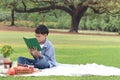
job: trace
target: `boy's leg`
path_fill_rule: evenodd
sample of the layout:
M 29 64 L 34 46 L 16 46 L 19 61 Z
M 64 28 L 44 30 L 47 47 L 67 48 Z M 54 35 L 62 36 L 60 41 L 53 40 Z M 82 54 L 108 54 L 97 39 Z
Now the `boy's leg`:
M 17 61 L 18 63 L 23 64 L 34 65 L 35 68 L 44 69 L 45 68 L 49 68 L 50 66 L 46 59 L 45 58 L 44 56 L 42 59 L 38 59 L 34 60 L 23 57 L 19 57 Z
M 42 59 L 36 60 L 34 64 L 35 68 L 44 69 L 45 68 L 49 68 L 50 66 L 46 59 L 45 58 L 44 56 Z
M 34 64 L 34 60 L 23 57 L 19 57 L 17 61 L 19 64 L 23 64 L 34 65 L 33 62 Z

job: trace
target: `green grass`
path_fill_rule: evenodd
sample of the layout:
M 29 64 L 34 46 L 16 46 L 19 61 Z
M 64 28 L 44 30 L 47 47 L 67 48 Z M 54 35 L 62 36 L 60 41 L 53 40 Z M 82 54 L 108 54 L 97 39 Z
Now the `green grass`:
M 120 68 L 120 37 L 118 36 L 100 36 L 84 35 L 62 34 L 56 34 L 50 33 L 48 37 L 54 45 L 56 53 L 56 56 L 57 62 L 68 64 L 82 64 L 93 63 L 102 64 L 107 66 L 111 66 L 118 67 Z M 25 45 L 23 40 L 23 36 L 26 37 L 34 37 L 34 33 L 30 32 L 14 32 L 4 31 L 0 31 L 0 46 L 1 46 L 5 44 L 13 45 L 11 46 L 15 49 L 15 53 L 10 56 L 12 61 L 16 61 L 19 56 L 25 56 L 31 58 L 30 54 L 28 52 L 26 45 Z M 119 80 L 120 77 L 118 76 L 102 77 L 104 76 L 83 76 L 75 77 L 55 76 L 51 76 L 47 77 L 43 76 L 37 77 L 16 77 L 10 76 L 12 77 L 4 77 L 6 78 L 1 77 L 0 80 L 26 80 L 24 79 L 33 80 L 31 79 L 38 80 Z
M 0 78 L 0 80 L 120 80 L 120 77 L 118 76 L 112 76 L 108 77 L 104 76 L 84 76 L 76 77 L 72 76 L 74 77 L 64 76 L 50 76 L 44 77 L 46 76 L 32 77 L 15 77 L 11 76 L 13 77 L 8 77 Z

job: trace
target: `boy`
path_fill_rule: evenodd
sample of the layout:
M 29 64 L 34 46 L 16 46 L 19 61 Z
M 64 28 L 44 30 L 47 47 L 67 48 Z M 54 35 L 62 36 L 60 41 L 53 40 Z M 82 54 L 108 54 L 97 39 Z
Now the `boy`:
M 32 55 L 34 59 L 30 59 L 23 57 L 19 57 L 18 60 L 18 64 L 23 64 L 34 65 L 35 68 L 43 69 L 46 68 L 50 68 L 56 66 L 56 64 L 55 53 L 54 48 L 52 44 L 47 38 L 47 37 L 49 33 L 49 32 L 48 28 L 44 25 L 42 25 L 38 26 L 35 30 L 35 36 L 39 43 L 42 49 L 39 53 L 39 50 L 38 52 L 36 48 L 32 49 L 30 48 L 29 50 L 31 55 Z

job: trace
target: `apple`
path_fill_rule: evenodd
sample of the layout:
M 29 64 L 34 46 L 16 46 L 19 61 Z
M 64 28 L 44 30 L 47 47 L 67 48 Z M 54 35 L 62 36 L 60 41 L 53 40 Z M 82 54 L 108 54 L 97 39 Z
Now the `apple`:
M 8 70 L 8 74 L 10 75 L 14 75 L 15 74 L 15 70 L 11 68 L 11 69 Z
M 18 67 L 13 67 L 14 70 L 18 69 L 16 68 Z

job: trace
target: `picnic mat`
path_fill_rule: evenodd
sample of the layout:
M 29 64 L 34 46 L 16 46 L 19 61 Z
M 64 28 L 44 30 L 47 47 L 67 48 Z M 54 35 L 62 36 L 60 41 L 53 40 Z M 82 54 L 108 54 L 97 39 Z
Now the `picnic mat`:
M 81 76 L 85 75 L 83 76 L 87 75 L 91 75 L 104 76 L 116 76 L 120 75 L 120 68 L 110 66 L 106 66 L 101 64 L 102 65 L 94 63 L 90 64 L 83 64 L 85 65 L 81 64 L 80 65 L 76 64 L 60 64 L 60 63 L 56 66 L 58 67 L 49 68 L 47 69 L 43 69 L 37 72 L 31 74 L 17 75 L 20 76 Z

